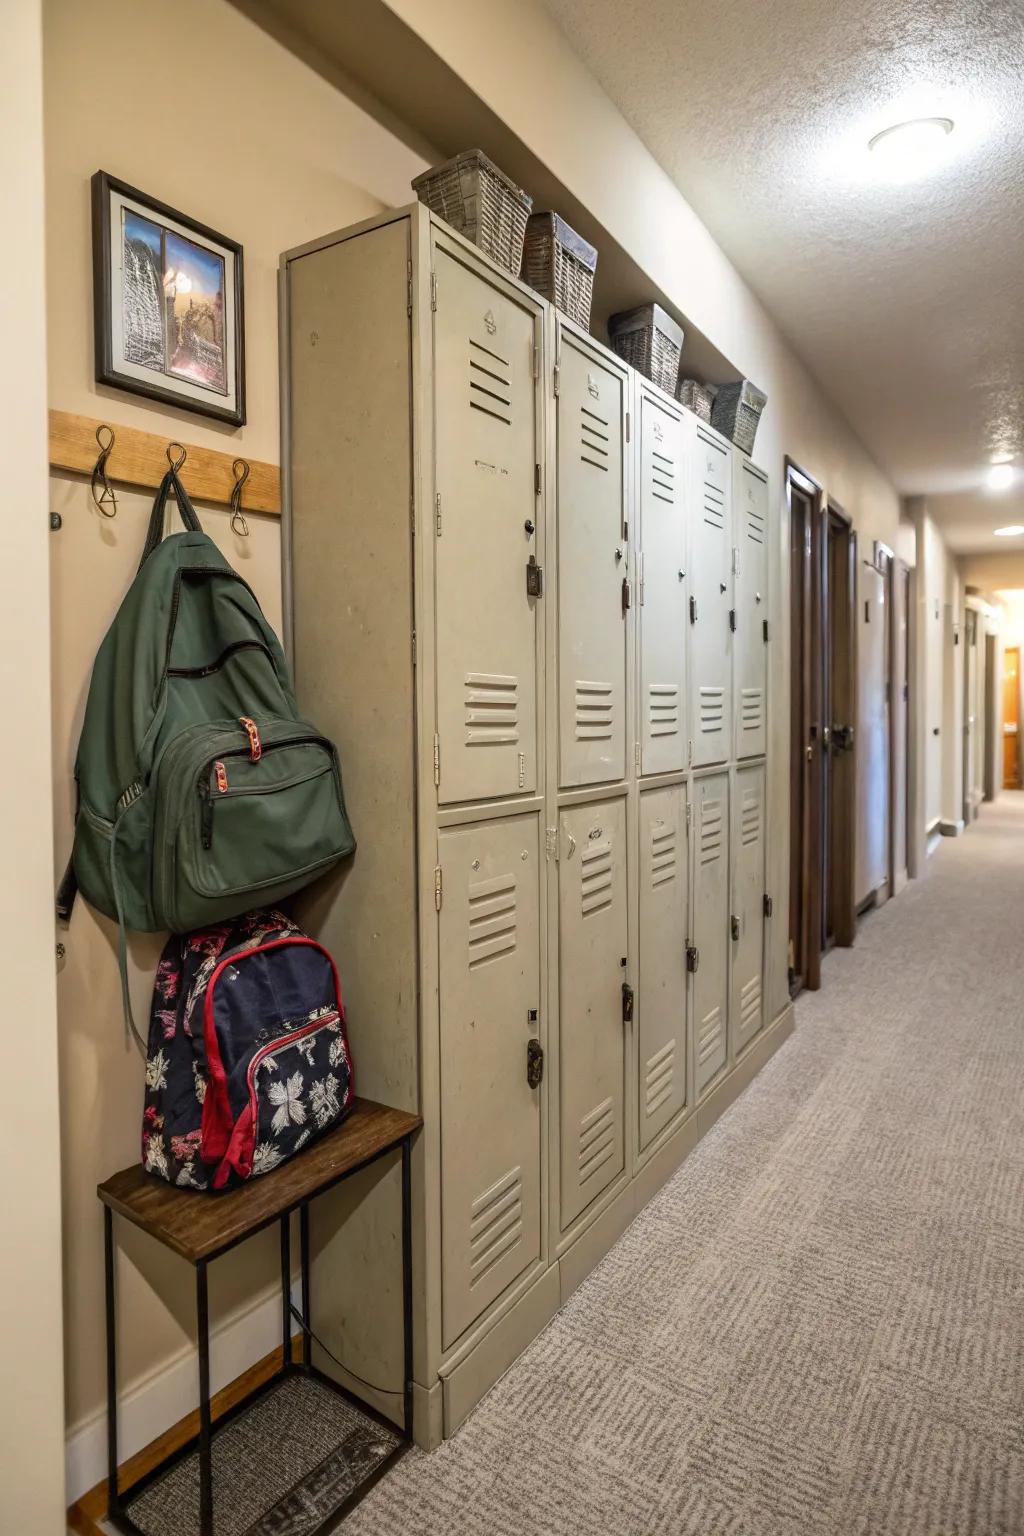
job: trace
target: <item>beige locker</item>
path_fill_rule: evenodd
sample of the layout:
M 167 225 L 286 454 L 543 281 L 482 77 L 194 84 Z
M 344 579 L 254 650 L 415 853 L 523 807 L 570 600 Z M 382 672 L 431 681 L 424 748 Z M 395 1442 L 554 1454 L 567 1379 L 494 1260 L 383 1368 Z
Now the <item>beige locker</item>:
M 636 1028 L 639 1042 L 639 1142 L 644 1149 L 687 1104 L 687 975 L 688 899 L 689 867 L 685 785 L 674 785 L 642 792 L 639 798 L 639 949 Z
M 734 789 L 731 852 L 731 942 L 730 1025 L 734 1052 L 739 1052 L 761 1029 L 763 1022 L 763 995 L 766 791 L 765 769 L 761 764 L 737 770 Z
M 690 567 L 689 632 L 689 734 L 692 745 L 692 766 L 699 767 L 727 761 L 732 752 L 731 623 L 732 608 L 731 463 L 729 446 L 694 418 L 688 420 L 691 494 L 689 500 L 689 563 Z
M 694 1026 L 695 1093 L 699 1097 L 725 1064 L 727 1047 L 729 908 L 729 774 L 722 772 L 693 781 L 693 882 L 691 931 L 695 953 L 692 1002 Z
M 617 780 L 624 776 L 626 745 L 625 715 L 627 554 L 624 464 L 625 391 L 628 377 L 559 322 L 557 345 L 557 500 L 559 785 L 573 787 Z
M 577 806 L 563 811 L 560 817 L 559 906 L 559 1035 L 561 1228 L 567 1228 L 624 1168 L 624 996 L 627 950 L 626 798 Z
M 768 535 L 768 476 L 739 451 L 733 451 L 734 586 L 735 626 L 734 643 L 734 754 L 738 760 L 765 755 L 767 740 Z
M 438 836 L 441 903 L 438 932 L 441 1059 L 442 1296 L 444 1346 L 449 1347 L 475 1319 L 540 1253 L 540 1092 L 527 1081 L 531 1041 L 538 1041 L 541 994 L 539 908 L 540 864 L 538 818 L 531 813 L 445 829 Z
M 639 607 L 641 772 L 646 775 L 685 769 L 686 594 L 685 481 L 681 414 L 641 385 L 639 392 L 639 502 L 640 540 Z
M 542 633 L 537 597 L 528 591 L 528 562 L 539 556 L 539 448 L 537 438 L 537 380 L 541 314 L 526 299 L 498 289 L 441 244 L 434 243 L 434 376 L 437 716 L 440 803 L 507 796 L 535 790 L 540 782 L 537 759 L 537 649 Z

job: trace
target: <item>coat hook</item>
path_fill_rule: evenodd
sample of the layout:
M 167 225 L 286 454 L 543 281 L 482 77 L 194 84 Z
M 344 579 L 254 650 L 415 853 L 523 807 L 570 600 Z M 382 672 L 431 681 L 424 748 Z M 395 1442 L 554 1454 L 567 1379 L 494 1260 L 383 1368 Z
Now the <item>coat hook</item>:
M 115 444 L 115 434 L 107 424 L 100 424 L 96 429 L 95 435 L 100 451 L 91 476 L 91 495 L 97 509 L 104 517 L 111 519 L 117 516 L 117 499 L 107 475 L 107 462 Z M 104 442 L 103 433 L 108 435 L 108 441 Z M 103 487 L 98 496 L 97 486 Z
M 241 508 L 242 490 L 250 474 L 250 466 L 243 458 L 235 458 L 232 468 L 235 479 L 230 498 L 231 513 L 230 526 L 232 531 L 242 537 L 249 537 L 249 528 Z
M 167 459 L 173 472 L 176 473 L 181 469 L 187 458 L 187 450 L 183 445 L 176 441 L 172 441 L 168 445 L 166 452 Z M 172 457 L 172 449 L 178 450 L 177 456 Z

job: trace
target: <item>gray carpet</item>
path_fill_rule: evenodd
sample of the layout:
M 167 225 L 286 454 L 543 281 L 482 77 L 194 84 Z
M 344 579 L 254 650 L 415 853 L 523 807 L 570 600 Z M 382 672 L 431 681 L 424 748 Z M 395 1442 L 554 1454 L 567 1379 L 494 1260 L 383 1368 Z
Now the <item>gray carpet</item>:
M 923 879 L 863 922 L 856 947 L 827 957 L 822 991 L 799 1000 L 796 1033 L 453 1439 L 431 1455 L 412 1451 L 369 1495 L 345 1524 L 346 1536 L 431 1532 L 471 1536 L 634 1536 L 1011 1536 L 1024 1530 L 1024 798 L 1005 796 L 960 840 L 942 842 Z

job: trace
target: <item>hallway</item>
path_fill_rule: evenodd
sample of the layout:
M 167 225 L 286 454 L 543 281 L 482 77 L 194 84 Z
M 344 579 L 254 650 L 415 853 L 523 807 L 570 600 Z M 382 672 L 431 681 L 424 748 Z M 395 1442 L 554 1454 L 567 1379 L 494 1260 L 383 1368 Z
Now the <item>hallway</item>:
M 414 1450 L 348 1519 L 351 1536 L 411 1531 L 480 1536 L 596 1536 L 600 1532 L 656 1536 L 789 1536 L 834 1532 L 846 1536 L 996 1536 L 1024 1531 L 1024 1033 L 1021 1028 L 1024 794 L 1008 794 L 984 810 L 970 836 L 941 843 L 922 880 L 863 922 L 856 946 L 826 960 L 826 988 L 800 999 L 794 1035 L 454 1438 L 430 1456 Z

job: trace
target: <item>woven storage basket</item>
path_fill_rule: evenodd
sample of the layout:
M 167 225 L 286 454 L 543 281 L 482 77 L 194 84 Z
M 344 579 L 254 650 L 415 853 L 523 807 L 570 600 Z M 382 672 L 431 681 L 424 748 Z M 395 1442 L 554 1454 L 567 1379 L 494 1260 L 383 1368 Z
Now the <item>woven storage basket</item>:
M 752 452 L 760 416 L 767 402 L 767 395 L 748 380 L 737 383 L 720 385 L 716 394 L 712 411 L 711 425 L 748 454 Z
M 532 206 L 532 198 L 515 184 L 479 149 L 462 151 L 452 159 L 421 174 L 411 184 L 420 201 L 514 276 L 519 276 L 527 220 Z
M 658 304 L 650 303 L 612 316 L 609 321 L 609 333 L 613 350 L 628 363 L 650 380 L 670 394 L 675 394 L 684 330 Z
M 589 327 L 594 277 L 597 261 L 597 250 L 587 242 L 556 213 L 545 210 L 532 215 L 527 222 L 521 276 L 536 292 L 553 303 L 567 317 L 585 329 Z
M 711 422 L 713 404 L 716 392 L 715 386 L 703 384 L 693 379 L 682 379 L 679 384 L 676 396 L 682 404 L 707 423 Z

